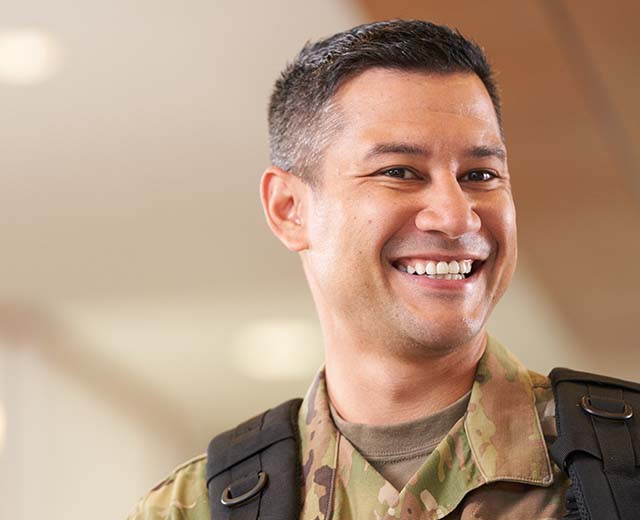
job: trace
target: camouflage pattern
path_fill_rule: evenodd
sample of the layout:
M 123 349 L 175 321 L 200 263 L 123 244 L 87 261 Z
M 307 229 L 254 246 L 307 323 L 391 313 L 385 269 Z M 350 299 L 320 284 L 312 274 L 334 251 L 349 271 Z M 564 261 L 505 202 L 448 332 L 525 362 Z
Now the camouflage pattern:
M 299 416 L 301 458 L 304 478 L 302 520 L 345 520 L 368 519 L 378 520 L 491 519 L 560 520 L 564 513 L 564 495 L 569 482 L 548 457 L 545 439 L 551 440 L 555 435 L 553 398 L 548 378 L 524 369 L 518 360 L 496 341 L 489 337 L 487 348 L 479 363 L 467 411 L 400 492 L 387 482 L 337 430 L 330 415 L 323 371 L 317 375 L 304 400 Z M 204 475 L 206 459 L 201 457 L 180 468 L 145 497 L 129 520 L 208 520 L 209 514 Z
M 171 475 L 159 483 L 144 497 L 140 501 L 127 518 L 131 520 L 210 520 L 208 495 L 205 476 L 206 462 L 206 455 L 201 455 L 187 462 L 174 470 Z
M 330 417 L 323 372 L 319 374 L 305 399 L 299 418 L 302 441 L 301 451 L 305 481 L 303 520 L 400 519 L 406 520 L 461 519 L 526 519 L 531 520 L 560 519 L 564 513 L 564 496 L 568 482 L 548 458 L 544 435 L 554 437 L 552 392 L 547 378 L 526 370 L 519 361 L 491 337 L 479 364 L 467 411 L 400 492 L 388 483 L 335 428 Z

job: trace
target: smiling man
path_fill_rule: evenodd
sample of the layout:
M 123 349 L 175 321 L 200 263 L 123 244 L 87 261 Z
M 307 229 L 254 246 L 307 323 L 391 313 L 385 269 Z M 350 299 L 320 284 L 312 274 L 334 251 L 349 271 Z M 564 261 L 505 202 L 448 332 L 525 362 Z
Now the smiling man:
M 462 71 L 443 73 L 375 66 L 344 82 L 330 100 L 337 121 L 334 135 L 322 150 L 311 179 L 288 169 L 273 167 L 264 174 L 262 185 L 263 202 L 270 227 L 289 249 L 299 252 L 323 327 L 326 362 L 325 372 L 330 400 L 341 417 L 350 422 L 377 425 L 403 422 L 421 417 L 447 406 L 468 392 L 486 344 L 485 324 L 490 313 L 511 279 L 516 259 L 515 213 L 511 194 L 505 150 L 497 115 L 487 90 L 476 74 Z
M 268 225 L 285 246 L 300 256 L 322 326 L 326 362 L 295 415 L 298 463 L 302 471 L 294 490 L 279 482 L 279 472 L 271 470 L 260 499 L 249 500 L 249 509 L 215 506 L 210 518 L 261 518 L 272 500 L 288 501 L 285 495 L 302 497 L 292 510 L 269 518 L 338 519 L 560 519 L 564 513 L 564 498 L 568 481 L 548 457 L 547 443 L 554 438 L 553 401 L 549 379 L 525 369 L 509 351 L 487 335 L 486 324 L 492 310 L 508 286 L 517 261 L 516 222 L 497 89 L 482 49 L 448 28 L 419 21 L 391 21 L 360 26 L 305 47 L 276 83 L 270 106 L 270 133 L 273 165 L 262 175 L 261 194 Z M 206 485 L 221 474 L 216 461 L 204 456 L 185 464 L 143 499 L 131 518 L 206 519 L 217 496 Z M 241 480 L 251 473 L 243 456 L 236 456 L 237 465 L 226 469 L 226 500 L 264 486 L 266 481 Z M 226 458 L 244 432 L 271 425 L 268 415 L 236 429 Z

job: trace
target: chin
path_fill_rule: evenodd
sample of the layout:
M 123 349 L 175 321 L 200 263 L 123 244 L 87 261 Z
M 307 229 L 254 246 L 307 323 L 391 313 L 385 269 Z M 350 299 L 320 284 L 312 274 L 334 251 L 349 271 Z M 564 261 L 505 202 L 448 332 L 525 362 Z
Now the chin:
M 445 322 L 441 322 L 436 325 L 433 321 L 417 323 L 408 332 L 417 350 L 423 354 L 430 355 L 443 355 L 469 345 L 484 334 L 484 320 L 479 320 L 462 319 L 460 320 L 448 320 Z

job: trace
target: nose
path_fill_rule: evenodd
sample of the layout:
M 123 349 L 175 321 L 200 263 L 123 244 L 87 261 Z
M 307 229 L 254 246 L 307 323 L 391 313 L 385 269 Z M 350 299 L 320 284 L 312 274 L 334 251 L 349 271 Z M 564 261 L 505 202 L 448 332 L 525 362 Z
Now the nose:
M 433 231 L 442 233 L 451 238 L 457 238 L 467 233 L 479 231 L 481 224 L 481 219 L 476 211 L 474 202 L 470 195 L 464 191 L 455 176 L 449 175 L 434 181 L 426 188 L 422 201 L 423 208 L 417 213 L 415 220 L 416 227 L 422 231 Z

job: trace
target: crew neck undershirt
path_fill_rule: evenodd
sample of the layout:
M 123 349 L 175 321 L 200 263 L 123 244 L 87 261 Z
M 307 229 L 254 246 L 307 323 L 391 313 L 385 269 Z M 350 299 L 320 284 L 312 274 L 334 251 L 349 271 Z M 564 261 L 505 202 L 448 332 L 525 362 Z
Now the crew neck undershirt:
M 338 430 L 387 481 L 400 491 L 417 471 L 430 453 L 434 450 L 454 425 L 464 414 L 467 408 L 471 392 L 468 392 L 455 402 L 443 409 L 431 415 L 415 420 L 403 423 L 387 425 L 372 425 L 347 422 L 340 416 L 331 403 L 329 403 L 331 416 Z

